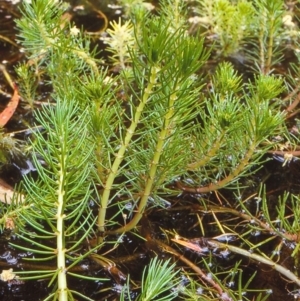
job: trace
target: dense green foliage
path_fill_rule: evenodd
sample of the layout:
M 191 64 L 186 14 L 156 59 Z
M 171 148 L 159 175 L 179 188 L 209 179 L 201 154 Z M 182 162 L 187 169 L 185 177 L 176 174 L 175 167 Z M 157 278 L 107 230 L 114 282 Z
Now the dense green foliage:
M 28 249 L 35 254 L 33 261 L 49 261 L 55 258 L 57 265 L 54 270 L 16 272 L 25 279 L 49 278 L 54 291 L 45 300 L 73 300 L 78 296 L 90 300 L 81 293 L 69 289 L 67 275 L 106 281 L 72 272 L 72 268 L 86 258 L 101 261 L 104 267 L 110 259 L 105 259 L 102 250 L 111 243 L 116 249 L 121 242 L 114 239 L 130 231 L 136 231 L 147 208 L 167 208 L 171 197 L 185 191 L 198 196 L 229 187 L 237 197 L 236 209 L 212 206 L 200 198 L 198 210 L 208 212 L 226 212 L 249 222 L 249 229 L 241 236 L 241 247 L 227 246 L 230 251 L 274 267 L 274 269 L 299 285 L 297 277 L 272 260 L 248 240 L 247 236 L 252 231 L 265 231 L 295 244 L 293 256 L 298 253 L 298 197 L 292 196 L 293 219 L 285 219 L 288 214 L 285 210 L 288 194 L 279 199 L 277 222 L 270 217 L 266 194 L 261 190 L 259 196 L 264 219 L 260 219 L 243 203 L 240 192 L 242 179 L 249 176 L 262 167 L 267 152 L 275 148 L 277 136 L 283 137 L 289 145 L 296 145 L 298 141 L 287 132 L 285 122 L 287 113 L 282 110 L 280 98 L 289 92 L 287 82 L 292 80 L 277 75 L 274 68 L 282 58 L 284 48 L 278 48 L 291 34 L 283 22 L 285 12 L 283 2 L 278 0 L 233 1 L 223 0 L 213 1 L 197 0 L 193 5 L 200 18 L 189 29 L 187 11 L 184 1 L 163 0 L 156 15 L 149 13 L 141 1 L 130 3 L 122 0 L 127 16 L 127 21 L 112 22 L 104 39 L 109 55 L 107 60 L 95 49 L 91 49 L 91 39 L 71 22 L 62 20 L 67 6 L 59 1 L 34 0 L 29 4 L 24 1 L 21 19 L 17 21 L 20 42 L 24 48 L 29 62 L 18 66 L 20 92 L 35 113 L 35 123 L 41 130 L 36 132 L 30 141 L 32 158 L 38 174 L 37 180 L 26 175 L 23 182 L 25 199 L 3 208 L 2 225 L 12 218 L 16 226 L 16 236 L 30 244 L 30 248 L 14 243 L 15 247 Z M 254 275 L 246 283 L 242 282 L 242 270 L 238 263 L 226 271 L 212 270 L 211 256 L 200 261 L 206 272 L 186 261 L 205 284 L 199 282 L 188 273 L 182 272 L 189 281 L 187 286 L 181 283 L 176 265 L 154 259 L 144 271 L 139 300 L 171 300 L 179 296 L 186 300 L 206 300 L 250 300 L 243 293 L 252 291 L 249 287 Z M 52 89 L 51 98 L 39 109 L 35 108 L 36 83 L 31 79 L 37 76 L 41 80 L 45 80 Z M 240 55 L 238 51 L 244 51 L 245 65 L 251 65 L 253 73 L 246 81 L 224 57 Z M 220 233 L 238 235 L 233 228 L 225 227 L 214 217 Z M 160 248 L 178 258 L 182 257 L 162 242 L 156 241 Z M 225 244 L 207 240 L 208 249 L 225 249 Z M 121 292 L 122 301 L 130 297 L 130 280 Z M 96 237 L 96 243 L 89 249 L 82 249 L 82 243 Z M 256 300 L 265 300 L 268 296 L 261 290 L 256 290 Z M 208 60 L 214 58 L 215 65 L 211 72 L 207 72 Z M 238 285 L 233 289 L 224 283 L 237 281 Z M 216 40 L 211 44 L 210 35 L 216 35 Z M 107 68 L 109 64 L 114 66 L 114 72 Z M 249 247 L 258 254 L 248 252 Z M 97 214 L 92 204 L 96 204 Z

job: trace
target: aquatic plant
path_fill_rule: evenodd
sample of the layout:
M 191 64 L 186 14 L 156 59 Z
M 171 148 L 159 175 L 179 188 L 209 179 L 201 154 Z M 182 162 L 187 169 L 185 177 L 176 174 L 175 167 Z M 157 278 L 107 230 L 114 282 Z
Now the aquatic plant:
M 282 30 L 283 2 L 277 0 L 273 7 L 268 1 L 256 1 L 252 4 L 247 1 L 230 2 L 220 0 L 211 5 L 206 1 L 199 1 L 207 15 L 216 15 L 218 24 L 210 24 L 220 40 L 216 47 L 226 55 L 245 44 L 241 41 L 248 38 L 251 44 L 259 36 L 259 44 L 250 49 L 251 59 L 258 65 L 253 80 L 244 80 L 231 63 L 224 61 L 216 64 L 213 74 L 207 73 L 207 64 L 215 48 L 206 43 L 207 36 L 189 35 L 184 1 L 163 0 L 157 15 L 152 15 L 144 9 L 138 7 L 129 14 L 131 20 L 112 22 L 105 39 L 114 67 L 113 72 L 105 67 L 106 63 L 100 52 L 92 48 L 90 37 L 63 16 L 67 6 L 59 1 L 37 0 L 23 4 L 22 18 L 16 22 L 20 32 L 18 38 L 26 53 L 29 62 L 18 67 L 20 93 L 29 103 L 35 114 L 35 124 L 39 127 L 29 142 L 37 176 L 25 175 L 23 183 L 24 200 L 12 202 L 6 209 L 3 205 L 3 217 L 0 221 L 11 229 L 18 239 L 11 244 L 15 247 L 32 252 L 31 262 L 56 262 L 55 268 L 42 270 L 38 268 L 14 272 L 23 279 L 48 279 L 53 291 L 44 300 L 73 300 L 77 297 L 92 300 L 81 292 L 71 289 L 68 284 L 68 276 L 105 282 L 109 279 L 88 274 L 75 268 L 86 259 L 93 261 L 111 273 L 115 266 L 114 260 L 107 255 L 107 250 L 118 248 L 125 233 L 131 231 L 136 233 L 159 250 L 180 259 L 202 279 L 201 285 L 189 273 L 182 273 L 189 281 L 180 282 L 174 265 L 154 259 L 144 271 L 139 300 L 151 300 L 155 294 L 162 300 L 171 300 L 177 296 L 197 300 L 199 294 L 205 300 L 241 300 L 244 292 L 250 292 L 251 275 L 249 282 L 242 283 L 242 269 L 237 265 L 221 272 L 212 268 L 216 250 L 221 252 L 225 249 L 272 266 L 273 260 L 262 255 L 254 255 L 240 247 L 225 244 L 216 239 L 184 240 L 170 229 L 163 234 L 176 244 L 180 244 L 208 258 L 201 260 L 201 268 L 192 263 L 170 245 L 151 236 L 146 216 L 148 208 L 168 209 L 171 198 L 185 192 L 200 196 L 227 187 L 238 195 L 235 205 L 244 212 L 213 206 L 199 197 L 201 205 L 193 207 L 200 212 L 211 212 L 221 233 L 228 237 L 226 231 L 237 236 L 246 246 L 256 251 L 259 246 L 253 246 L 248 237 L 253 229 L 259 231 L 269 225 L 269 233 L 294 242 L 298 253 L 298 240 L 293 236 L 297 231 L 293 222 L 284 222 L 286 198 L 280 203 L 278 211 L 281 225 L 279 230 L 268 214 L 266 195 L 261 192 L 265 220 L 261 220 L 245 206 L 240 195 L 241 180 L 258 170 L 266 160 L 265 156 L 276 144 L 275 137 L 286 135 L 290 145 L 298 143 L 286 134 L 285 119 L 287 114 L 281 108 L 279 98 L 287 89 L 282 78 L 271 73 L 273 67 L 281 58 L 273 41 Z M 250 231 L 240 234 L 224 224 L 215 215 L 221 211 L 247 221 Z M 35 108 L 34 98 L 36 93 L 34 77 L 46 81 L 53 91 L 40 109 Z M 122 299 L 130 298 L 132 284 L 128 281 L 120 293 Z M 242 19 L 223 19 L 225 10 Z M 265 300 L 264 291 L 258 290 L 257 300 Z M 274 263 L 276 270 L 285 275 L 286 269 Z M 232 287 L 226 284 L 238 280 L 238 287 Z M 253 5 L 259 7 L 261 14 L 256 16 Z M 248 27 L 242 34 L 240 26 Z M 200 221 L 200 233 L 205 234 Z M 296 209 L 293 218 L 298 218 Z M 260 22 L 263 15 L 264 27 Z
M 283 59 L 282 55 L 285 43 L 284 41 L 291 40 L 293 35 L 297 35 L 294 30 L 296 25 L 292 20 L 292 13 L 285 10 L 283 0 L 271 0 L 239 1 L 219 0 L 213 1 L 201 0 L 197 0 L 198 5 L 194 9 L 199 15 L 190 19 L 190 23 L 194 24 L 194 29 L 198 27 L 206 30 L 205 34 L 215 45 L 218 50 L 220 55 L 237 57 L 258 72 L 264 74 L 272 73 L 272 68 Z

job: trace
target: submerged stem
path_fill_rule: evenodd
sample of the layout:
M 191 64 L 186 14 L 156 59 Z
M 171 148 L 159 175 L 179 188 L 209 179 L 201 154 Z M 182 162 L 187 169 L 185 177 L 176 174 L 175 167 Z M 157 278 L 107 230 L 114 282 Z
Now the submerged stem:
M 240 175 L 245 169 L 245 168 L 249 163 L 256 149 L 256 142 L 252 141 L 250 146 L 247 152 L 244 157 L 235 169 L 227 176 L 223 179 L 214 183 L 210 183 L 209 185 L 201 187 L 190 187 L 186 185 L 179 181 L 176 182 L 177 187 L 182 190 L 187 192 L 196 193 L 205 193 L 217 190 L 226 186 L 227 185 Z
M 300 286 L 300 280 L 296 275 L 286 268 L 265 257 L 258 254 L 252 253 L 248 251 L 241 248 L 235 246 L 222 243 L 218 241 L 212 240 L 207 240 L 207 242 L 211 247 L 218 248 L 227 249 L 234 253 L 242 255 L 246 257 L 254 260 L 267 265 L 270 266 L 283 275 L 293 282 Z

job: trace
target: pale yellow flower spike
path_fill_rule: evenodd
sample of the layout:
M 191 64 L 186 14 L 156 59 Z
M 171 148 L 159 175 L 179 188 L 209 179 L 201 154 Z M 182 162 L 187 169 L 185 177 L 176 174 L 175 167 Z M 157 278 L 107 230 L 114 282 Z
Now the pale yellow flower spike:
M 111 57 L 115 65 L 119 65 L 123 69 L 125 68 L 125 64 L 130 61 L 130 57 L 128 49 L 134 47 L 135 41 L 133 31 L 133 25 L 130 20 L 126 21 L 122 26 L 120 17 L 119 18 L 118 22 L 114 21 L 110 22 L 112 29 L 107 30 L 109 37 L 105 38 L 104 42 L 109 45 L 108 50 L 113 54 Z

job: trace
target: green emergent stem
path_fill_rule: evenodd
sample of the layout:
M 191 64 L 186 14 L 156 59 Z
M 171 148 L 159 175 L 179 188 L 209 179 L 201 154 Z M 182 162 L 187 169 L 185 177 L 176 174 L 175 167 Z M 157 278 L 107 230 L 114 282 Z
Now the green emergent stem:
M 101 162 L 102 151 L 101 142 L 100 144 L 98 140 L 95 153 L 96 157 L 96 163 L 97 173 L 102 184 L 103 183 L 105 182 L 105 177 L 104 170 L 105 170 L 103 166 L 100 162 Z
M 224 187 L 234 180 L 237 177 L 244 171 L 245 171 L 246 167 L 251 159 L 256 149 L 256 143 L 254 139 L 251 144 L 247 152 L 242 160 L 238 166 L 226 177 L 222 180 L 218 181 L 219 182 L 209 184 L 208 186 L 200 187 L 191 187 L 183 184 L 182 182 L 178 181 L 176 182 L 176 186 L 180 189 L 187 192 L 194 193 L 205 193 L 217 190 Z
M 66 275 L 66 263 L 65 252 L 66 252 L 65 248 L 64 227 L 64 221 L 65 217 L 64 210 L 65 195 L 64 186 L 64 173 L 63 168 L 65 167 L 63 163 L 61 166 L 58 192 L 58 197 L 57 220 L 57 258 L 58 280 L 58 301 L 68 301 L 68 295 Z M 65 156 L 63 156 L 63 162 L 67 161 L 66 160 Z
M 266 69 L 265 65 L 266 65 L 265 61 L 265 57 L 264 40 L 264 29 L 266 26 L 265 22 L 266 22 L 265 18 L 263 16 L 262 19 L 260 23 L 260 27 L 258 39 L 259 41 L 259 46 L 260 54 L 259 52 L 260 63 L 260 67 L 262 72 L 265 73 L 264 70 Z
M 266 74 L 269 74 L 271 69 L 272 60 L 273 56 L 273 52 L 275 33 L 275 27 L 274 29 L 275 23 L 274 25 L 275 21 L 274 18 L 272 21 L 272 19 L 270 20 L 271 22 L 269 36 L 268 42 L 267 57 L 267 62 L 264 70 L 262 71 Z
M 112 231 L 112 233 L 120 233 L 129 231 L 133 229 L 138 223 L 142 217 L 145 208 L 150 195 L 152 191 L 155 178 L 157 171 L 157 169 L 164 146 L 164 144 L 169 135 L 172 134 L 172 129 L 175 128 L 174 111 L 174 104 L 177 98 L 176 93 L 172 93 L 174 94 L 170 95 L 169 106 L 167 113 L 165 114 L 164 123 L 163 127 L 159 134 L 152 162 L 151 163 L 149 174 L 146 183 L 145 188 L 140 200 L 137 212 L 129 223 L 122 227 L 118 229 Z
M 125 152 L 134 134 L 142 113 L 147 102 L 151 94 L 152 90 L 156 84 L 156 79 L 160 68 L 152 67 L 150 71 L 150 77 L 149 82 L 147 86 L 144 91 L 142 99 L 136 110 L 136 112 L 130 125 L 127 130 L 126 135 L 113 163 L 111 170 L 106 181 L 100 203 L 100 207 L 98 217 L 98 229 L 101 234 L 105 231 L 105 224 L 106 212 L 108 204 L 110 200 L 110 195 L 119 167 L 123 160 Z

